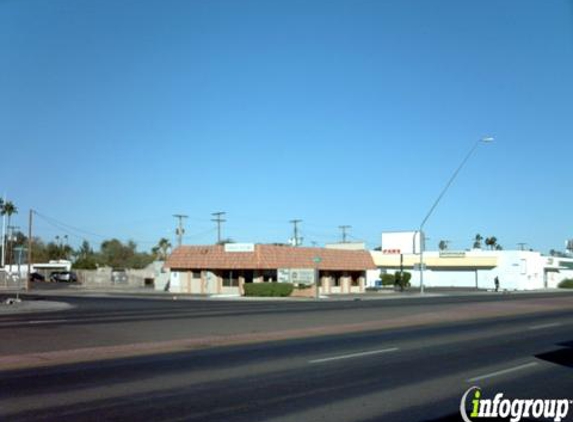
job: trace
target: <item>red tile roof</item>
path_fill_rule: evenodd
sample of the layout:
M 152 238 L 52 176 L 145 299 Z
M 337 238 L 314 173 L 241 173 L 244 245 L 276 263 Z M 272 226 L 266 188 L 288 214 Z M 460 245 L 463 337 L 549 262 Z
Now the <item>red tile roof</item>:
M 176 248 L 167 260 L 165 267 L 173 269 L 217 269 L 221 270 L 256 269 L 262 270 L 267 269 L 290 268 L 314 268 L 315 264 L 313 258 L 320 257 L 321 261 L 318 265 L 320 270 L 341 271 L 363 271 L 377 268 L 369 252 L 364 250 L 345 250 L 265 245 L 255 245 L 255 252 L 226 252 L 223 245 L 212 245 L 208 246 L 183 246 Z

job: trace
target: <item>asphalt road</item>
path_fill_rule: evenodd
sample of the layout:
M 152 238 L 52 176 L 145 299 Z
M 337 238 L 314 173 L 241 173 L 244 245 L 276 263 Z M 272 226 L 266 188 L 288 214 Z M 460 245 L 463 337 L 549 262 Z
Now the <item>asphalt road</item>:
M 477 384 L 488 397 L 502 391 L 507 397 L 573 399 L 573 297 L 560 295 L 516 295 L 349 302 L 224 302 L 121 299 L 60 298 L 77 306 L 73 310 L 39 315 L 15 315 L 0 317 L 0 358 L 33 355 L 47 360 L 64 351 L 68 355 L 96 353 L 93 359 L 72 364 L 56 360 L 46 365 L 0 371 L 0 417 L 4 420 L 35 420 L 264 421 L 405 421 L 460 420 L 458 409 L 463 392 Z M 186 347 L 138 356 L 97 358 L 97 349 L 114 347 L 115 352 L 142 342 L 177 344 L 190 338 L 201 338 L 214 333 L 231 340 L 216 347 Z M 277 340 L 274 334 L 285 331 L 294 335 Z M 244 341 L 243 335 L 253 335 L 252 341 Z M 335 330 L 342 325 L 356 329 Z M 371 325 L 372 319 L 383 323 Z M 568 420 L 573 420 L 573 406 Z

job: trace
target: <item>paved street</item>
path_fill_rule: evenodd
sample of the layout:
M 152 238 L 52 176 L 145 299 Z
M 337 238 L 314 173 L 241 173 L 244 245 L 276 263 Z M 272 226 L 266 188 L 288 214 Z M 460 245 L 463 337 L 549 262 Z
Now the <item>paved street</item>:
M 242 301 L 160 300 L 129 298 L 49 297 L 73 305 L 72 309 L 41 314 L 14 314 L 0 317 L 1 346 L 0 415 L 5 420 L 115 420 L 294 421 L 459 420 L 459 402 L 466 389 L 477 384 L 490 396 L 500 391 L 511 397 L 564 398 L 573 390 L 573 296 L 566 294 L 533 294 L 525 295 L 492 295 L 361 301 L 248 302 Z

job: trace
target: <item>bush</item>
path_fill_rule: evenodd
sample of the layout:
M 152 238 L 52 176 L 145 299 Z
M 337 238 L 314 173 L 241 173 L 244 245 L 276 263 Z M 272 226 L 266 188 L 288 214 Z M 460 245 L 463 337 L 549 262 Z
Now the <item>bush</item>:
M 402 272 L 396 271 L 394 275 L 394 284 L 400 287 L 400 290 L 404 290 L 405 288 L 410 287 L 410 285 L 411 273 L 407 272 Z
M 382 274 L 381 277 L 382 286 L 391 286 L 395 284 L 395 279 L 394 275 L 390 274 Z
M 563 279 L 558 285 L 559 288 L 569 288 L 573 289 L 573 279 Z
M 402 278 L 402 282 L 405 287 L 410 287 L 410 282 L 412 275 L 410 272 L 403 272 Z
M 245 296 L 266 297 L 283 297 L 290 296 L 294 288 L 294 285 L 290 283 L 285 283 L 265 282 L 263 283 L 250 283 L 244 284 Z

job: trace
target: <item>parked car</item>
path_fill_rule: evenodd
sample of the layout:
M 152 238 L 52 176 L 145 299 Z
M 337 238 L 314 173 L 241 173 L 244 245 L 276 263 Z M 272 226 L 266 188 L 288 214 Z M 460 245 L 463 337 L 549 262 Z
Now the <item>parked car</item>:
M 30 281 L 35 282 L 44 282 L 45 280 L 45 276 L 40 273 L 36 272 L 32 272 L 29 277 Z
M 77 277 L 76 273 L 72 272 L 64 271 L 61 271 L 57 272 L 52 272 L 50 275 L 50 281 L 55 282 L 77 282 Z

